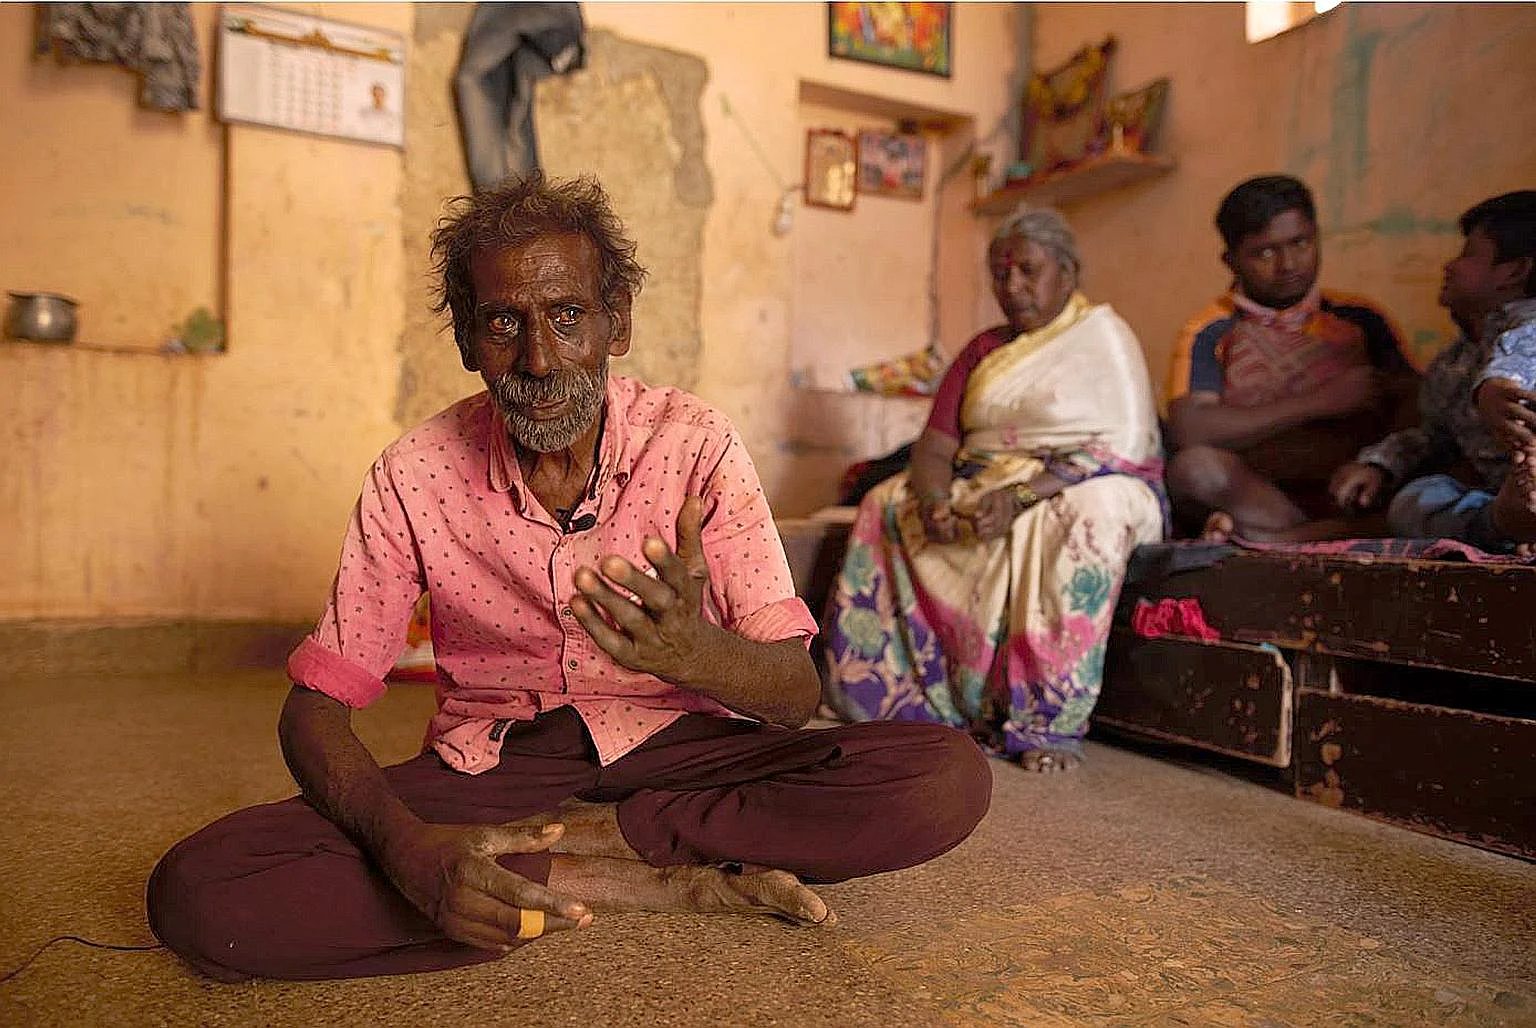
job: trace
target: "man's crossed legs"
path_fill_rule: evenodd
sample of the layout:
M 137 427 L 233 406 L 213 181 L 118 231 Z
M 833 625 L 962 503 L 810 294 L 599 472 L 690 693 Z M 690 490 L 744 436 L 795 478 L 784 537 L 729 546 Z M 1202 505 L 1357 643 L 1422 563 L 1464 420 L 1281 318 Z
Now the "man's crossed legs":
M 453 771 L 431 752 L 384 770 L 390 785 L 419 818 L 437 824 L 567 823 L 567 831 L 549 851 L 500 855 L 496 861 L 516 874 L 582 900 L 596 910 L 768 912 L 798 923 L 832 923 L 831 910 L 801 882 L 828 883 L 912 866 L 940 855 L 967 837 L 988 809 L 991 787 L 990 764 L 968 737 L 947 727 L 874 722 L 821 730 L 792 731 L 747 721 L 688 714 L 606 768 L 599 765 L 580 717 L 568 707 L 508 728 L 497 768 L 472 776 Z M 231 981 L 254 977 L 324 979 L 420 972 L 483 962 L 502 954 L 453 941 L 410 904 L 344 834 L 300 797 L 232 813 L 178 844 L 154 869 L 147 896 L 151 927 L 162 941 L 204 974 Z

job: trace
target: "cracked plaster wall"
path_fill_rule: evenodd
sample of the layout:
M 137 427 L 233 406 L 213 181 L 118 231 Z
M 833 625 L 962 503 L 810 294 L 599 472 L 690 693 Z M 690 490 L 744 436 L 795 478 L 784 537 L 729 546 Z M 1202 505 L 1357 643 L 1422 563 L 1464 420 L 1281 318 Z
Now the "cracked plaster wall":
M 540 80 L 534 114 L 542 168 L 552 176 L 596 174 L 640 247 L 638 257 L 650 272 L 634 311 L 635 336 L 631 353 L 615 362 L 613 371 L 656 383 L 691 388 L 697 384 L 700 345 L 701 245 L 705 217 L 713 198 L 710 173 L 705 161 L 699 100 L 707 73 L 703 60 L 663 48 L 633 43 L 598 28 L 587 33 L 588 59 L 584 70 Z M 450 88 L 472 4 L 440 4 L 421 10 L 410 61 L 405 206 L 406 253 L 413 272 L 396 410 L 401 426 L 413 424 L 482 387 L 479 377 L 464 373 L 445 320 L 430 313 L 432 283 L 428 260 L 431 231 L 443 213 L 445 199 L 470 189 Z

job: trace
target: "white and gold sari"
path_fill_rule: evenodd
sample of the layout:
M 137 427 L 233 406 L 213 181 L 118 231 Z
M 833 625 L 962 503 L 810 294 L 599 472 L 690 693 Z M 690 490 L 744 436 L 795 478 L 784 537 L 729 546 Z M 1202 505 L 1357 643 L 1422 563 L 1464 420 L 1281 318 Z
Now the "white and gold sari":
M 1045 470 L 1072 484 L 1018 516 L 1004 537 L 936 545 L 925 538 L 905 472 L 875 487 L 862 502 L 826 621 L 829 702 L 849 718 L 938 721 L 973 731 L 1007 753 L 1078 747 L 1101 684 L 1105 644 L 1127 561 L 1134 546 L 1163 538 L 1160 437 L 1144 358 L 1132 331 L 1108 305 L 1091 305 L 1077 293 L 1053 322 L 992 351 L 970 372 L 961 409 L 962 443 L 950 492 L 951 507 L 964 518 L 992 490 L 1030 481 Z

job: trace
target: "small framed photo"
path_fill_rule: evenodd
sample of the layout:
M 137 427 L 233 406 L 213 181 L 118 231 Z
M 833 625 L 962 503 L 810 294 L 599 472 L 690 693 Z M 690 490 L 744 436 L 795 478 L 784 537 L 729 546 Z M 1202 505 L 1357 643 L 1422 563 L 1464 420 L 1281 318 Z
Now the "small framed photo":
M 951 73 L 952 4 L 945 2 L 830 2 L 828 6 L 829 56 L 948 77 Z
M 853 209 L 857 188 L 857 139 L 846 132 L 827 129 L 808 130 L 805 163 L 805 202 L 810 205 L 848 211 Z
M 1107 105 L 1107 117 L 1110 133 L 1109 147 L 1112 152 L 1125 153 L 1149 153 L 1154 149 L 1163 116 L 1170 80 L 1165 77 L 1154 80 L 1140 89 L 1130 91 L 1111 98 Z
M 859 133 L 858 142 L 859 175 L 858 192 L 917 200 L 922 200 L 924 192 L 926 159 L 926 141 L 923 136 L 914 134 L 897 134 L 866 130 Z

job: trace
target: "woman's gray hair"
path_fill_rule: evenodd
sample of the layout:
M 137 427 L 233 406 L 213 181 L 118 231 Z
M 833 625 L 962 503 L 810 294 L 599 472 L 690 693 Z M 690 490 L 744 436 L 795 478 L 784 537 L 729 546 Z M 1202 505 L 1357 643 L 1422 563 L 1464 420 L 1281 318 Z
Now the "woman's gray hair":
M 1062 215 L 1054 209 L 1021 207 L 1000 226 L 992 237 L 992 245 L 1011 239 L 1021 239 L 1036 243 L 1052 253 L 1063 267 L 1070 268 L 1075 275 L 1081 273 L 1081 262 L 1074 233 Z

